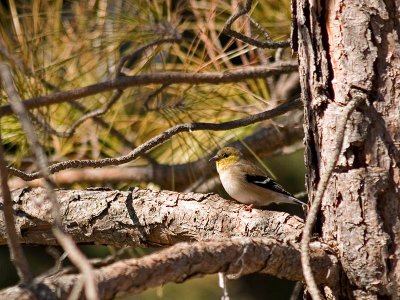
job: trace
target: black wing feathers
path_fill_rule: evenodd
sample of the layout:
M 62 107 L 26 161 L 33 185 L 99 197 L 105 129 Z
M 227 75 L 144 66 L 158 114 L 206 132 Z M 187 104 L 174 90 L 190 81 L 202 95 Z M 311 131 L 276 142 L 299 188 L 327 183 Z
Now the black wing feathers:
M 246 175 L 246 179 L 248 182 L 270 190 L 279 193 L 289 196 L 294 197 L 292 194 L 283 189 L 283 187 L 277 183 L 272 179 L 264 176 L 252 175 Z

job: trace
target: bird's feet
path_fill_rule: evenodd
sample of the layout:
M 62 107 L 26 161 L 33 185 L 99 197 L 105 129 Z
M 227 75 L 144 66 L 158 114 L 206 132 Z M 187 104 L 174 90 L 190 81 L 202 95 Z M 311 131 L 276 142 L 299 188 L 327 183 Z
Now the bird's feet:
M 245 208 L 245 211 L 247 211 L 251 212 L 253 208 L 255 208 L 254 204 L 250 204 L 250 205 L 245 206 L 244 210 Z

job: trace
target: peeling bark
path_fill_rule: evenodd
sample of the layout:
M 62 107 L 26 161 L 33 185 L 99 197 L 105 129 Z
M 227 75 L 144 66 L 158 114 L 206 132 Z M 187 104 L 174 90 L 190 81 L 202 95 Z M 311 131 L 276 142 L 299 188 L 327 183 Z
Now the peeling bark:
M 184 193 L 135 189 L 131 192 L 118 191 L 86 190 L 60 190 L 56 193 L 60 206 L 60 213 L 65 232 L 71 235 L 76 242 L 88 244 L 147 246 L 164 246 L 186 241 L 221 239 L 236 237 L 270 237 L 290 243 L 297 243 L 301 237 L 303 222 L 300 218 L 282 212 L 254 209 L 250 212 L 246 210 L 247 206 L 236 202 L 223 199 L 214 194 Z M 52 219 L 49 213 L 51 204 L 43 188 L 27 189 L 15 190 L 12 194 L 16 221 L 16 227 L 21 243 L 53 245 L 57 244 L 51 229 Z M 1 213 L 0 220 L 0 244 L 6 244 L 6 239 L 4 221 Z
M 256 272 L 273 275 L 291 280 L 302 280 L 300 257 L 300 252 L 285 242 L 280 242 L 274 239 L 235 238 L 230 240 L 219 240 L 206 242 L 186 243 L 181 243 L 158 252 L 138 259 L 134 258 L 122 260 L 96 270 L 95 274 L 99 285 L 99 294 L 101 299 L 112 299 L 116 297 L 127 296 L 139 293 L 149 288 L 172 282 L 180 283 L 195 276 L 223 272 L 236 278 L 243 275 Z M 0 292 L 0 298 L 15 299 L 32 299 L 36 296 L 42 299 L 66 299 L 70 294 L 74 286 L 82 280 L 82 275 L 76 274 L 59 274 L 42 280 L 40 280 L 29 286 L 8 288 Z M 312 248 L 312 264 L 317 271 L 318 281 L 322 283 L 328 282 L 332 283 L 338 280 L 338 268 L 335 257 L 328 255 L 320 249 L 320 244 L 316 243 Z M 83 299 L 82 293 L 79 299 Z
M 117 296 L 128 296 L 168 282 L 181 282 L 194 276 L 223 272 L 236 278 L 246 274 L 258 272 L 292 280 L 302 280 L 299 245 L 304 221 L 287 213 L 256 209 L 248 211 L 246 205 L 223 199 L 214 194 L 184 193 L 135 189 L 129 192 L 97 190 L 76 191 L 60 190 L 56 192 L 65 231 L 73 237 L 76 242 L 115 245 L 130 245 L 139 246 L 176 244 L 159 252 L 140 258 L 122 260 L 95 270 L 95 274 L 101 299 L 112 299 Z M 53 221 L 50 215 L 51 204 L 43 188 L 29 189 L 18 189 L 12 193 L 16 222 L 17 232 L 22 243 L 37 244 L 57 244 L 50 227 Z M 39 277 L 27 285 L 13 287 L 0 291 L 0 298 L 21 299 L 64 299 L 69 295 L 74 287 L 82 281 L 82 274 L 66 274 L 62 272 L 52 276 L 43 278 Z M 311 245 L 311 263 L 317 274 L 319 283 L 335 286 L 339 283 L 339 268 L 336 257 L 329 253 L 330 248 L 316 240 Z M 0 245 L 5 243 L 4 219 L 0 218 Z

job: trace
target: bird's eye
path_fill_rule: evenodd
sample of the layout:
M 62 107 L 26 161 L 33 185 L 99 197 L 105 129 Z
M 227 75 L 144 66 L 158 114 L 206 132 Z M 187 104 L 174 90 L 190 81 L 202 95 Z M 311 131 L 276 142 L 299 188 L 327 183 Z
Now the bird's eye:
M 229 156 L 228 154 L 225 154 L 221 157 L 226 158 L 230 157 Z

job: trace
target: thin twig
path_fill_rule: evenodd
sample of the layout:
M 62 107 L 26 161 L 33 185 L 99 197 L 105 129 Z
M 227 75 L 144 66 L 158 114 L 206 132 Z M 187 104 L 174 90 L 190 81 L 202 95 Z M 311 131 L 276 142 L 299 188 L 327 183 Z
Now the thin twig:
M 52 180 L 58 186 L 69 186 L 77 182 L 94 183 L 142 182 L 140 181 L 152 182 L 158 185 L 163 189 L 167 189 L 174 185 L 176 191 L 201 191 L 206 192 L 211 190 L 220 181 L 214 177 L 216 173 L 215 167 L 207 161 L 219 150 L 216 148 L 194 161 L 178 164 L 162 164 L 113 168 L 115 167 L 104 167 L 100 169 L 90 168 L 65 170 L 53 175 Z M 276 125 L 272 124 L 267 127 L 261 127 L 252 134 L 243 139 L 243 143 L 250 147 L 260 157 L 267 157 L 291 153 L 299 149 L 304 146 L 300 141 L 303 136 L 303 130 L 298 125 L 302 122 L 294 118 L 289 117 L 283 124 L 283 128 L 278 130 Z M 24 181 L 20 178 L 14 178 L 8 181 L 10 186 L 13 189 L 29 186 L 35 187 L 39 186 L 43 186 L 43 179 L 38 179 L 28 182 Z M 237 147 L 244 152 L 246 157 L 250 159 L 253 158 L 243 145 L 239 140 L 234 140 L 227 145 Z M 268 144 L 262 144 L 264 140 L 268 140 Z M 194 178 L 198 179 L 193 182 Z
M 225 72 L 188 73 L 180 72 L 168 72 L 148 74 L 144 74 L 132 76 L 124 76 L 111 80 L 71 90 L 58 92 L 49 95 L 32 98 L 23 101 L 26 109 L 31 109 L 58 103 L 67 102 L 111 90 L 118 89 L 124 90 L 129 87 L 152 84 L 170 84 L 179 83 L 202 84 L 202 83 L 217 84 L 239 82 L 247 79 L 264 78 L 268 76 L 272 76 L 296 71 L 298 66 L 296 61 L 283 62 L 273 63 L 267 66 L 251 67 Z M 0 116 L 13 114 L 10 105 L 5 105 L 0 108 Z
M 253 0 L 247 0 L 245 6 L 240 9 L 227 20 L 222 31 L 226 34 L 230 36 L 238 39 L 244 42 L 257 47 L 262 48 L 267 48 L 272 49 L 290 47 L 290 41 L 283 41 L 277 42 L 271 41 L 263 42 L 247 36 L 231 29 L 232 24 L 241 16 L 248 14 L 251 8 Z M 264 30 L 262 30 L 265 36 Z M 268 33 L 266 37 L 269 37 Z M 258 26 L 256 27 L 261 30 Z
M 337 122 L 336 133 L 335 149 L 326 165 L 326 171 L 321 177 L 316 193 L 315 198 L 312 203 L 308 214 L 303 232 L 303 235 L 301 243 L 301 258 L 304 277 L 308 290 L 313 300 L 321 300 L 322 298 L 311 269 L 310 260 L 310 255 L 309 242 L 310 244 L 312 230 L 316 220 L 324 194 L 342 149 L 343 142 L 347 121 L 355 108 L 363 102 L 366 98 L 365 94 L 360 93 L 356 93 L 343 110 L 342 118 Z
M 146 97 L 143 101 L 144 110 L 147 111 L 152 111 L 157 110 L 157 106 L 156 108 L 153 108 L 149 107 L 149 101 L 153 99 L 153 98 L 159 94 L 166 88 L 170 85 L 168 84 L 163 84 L 163 85 L 153 92 L 146 96 Z
M 303 287 L 303 283 L 301 281 L 297 281 L 294 287 L 291 295 L 289 300 L 298 300 L 300 293 Z
M 72 168 L 95 167 L 96 168 L 113 165 L 120 165 L 132 161 L 156 146 L 161 144 L 168 140 L 173 136 L 182 132 L 190 132 L 204 130 L 223 131 L 246 126 L 278 116 L 283 114 L 298 107 L 301 103 L 299 99 L 295 99 L 295 100 L 285 103 L 273 109 L 232 121 L 220 123 L 189 123 L 177 125 L 152 138 L 135 149 L 126 155 L 115 158 L 108 158 L 96 160 L 71 160 L 54 164 L 48 167 L 48 172 L 51 174 L 67 169 Z M 27 173 L 17 169 L 9 167 L 10 174 L 17 176 L 26 181 L 30 181 L 41 177 L 40 172 L 31 173 Z
M 68 138 L 72 136 L 77 128 L 79 126 L 88 119 L 98 117 L 104 114 L 116 103 L 123 93 L 123 90 L 117 88 L 114 92 L 111 98 L 104 106 L 105 107 L 95 110 L 86 113 L 77 120 L 67 131 L 63 132 L 59 132 L 50 126 L 51 125 L 35 116 L 32 113 L 31 118 L 33 119 L 40 125 L 48 132 L 62 138 Z M 116 71 L 115 79 L 116 79 L 124 75 L 121 72 L 124 65 L 128 60 L 140 55 L 149 48 L 158 45 L 165 43 L 172 42 L 181 42 L 183 38 L 179 37 L 172 38 L 164 38 L 156 40 L 146 44 L 121 58 L 118 64 Z
M 121 132 L 114 128 L 114 127 L 99 116 L 95 116 L 93 119 L 94 121 L 104 128 L 109 130 L 109 133 L 115 137 L 121 142 L 123 143 L 126 148 L 132 149 L 136 148 L 136 144 L 132 142 L 127 139 Z M 87 111 L 86 107 L 77 101 L 71 101 L 70 104 L 82 112 L 86 112 Z M 155 165 L 158 165 L 158 162 L 148 154 L 146 153 L 142 155 L 145 159 L 147 159 L 151 164 Z
M 122 57 L 121 58 L 116 69 L 116 77 L 118 77 L 122 75 L 122 69 L 125 63 L 131 59 L 135 58 L 135 57 L 140 55 L 146 50 L 151 47 L 165 43 L 179 43 L 183 41 L 183 40 L 180 34 L 178 32 L 177 37 L 175 37 L 161 38 L 144 45 L 130 53 Z
M 26 258 L 24 254 L 18 238 L 15 226 L 14 211 L 13 212 L 12 201 L 10 191 L 8 184 L 8 175 L 7 164 L 5 160 L 3 146 L 1 138 L 1 129 L 0 131 L 0 173 L 1 189 L 3 201 L 3 211 L 6 230 L 8 247 L 9 247 L 11 260 L 15 266 L 19 277 L 22 283 L 26 283 L 32 280 L 33 276 Z
M 219 286 L 222 290 L 223 292 L 223 296 L 222 294 L 221 300 L 230 300 L 229 294 L 228 291 L 227 283 L 227 279 L 226 275 L 222 272 L 220 272 L 218 273 L 219 279 Z
M 86 297 L 93 300 L 98 299 L 98 290 L 95 276 L 92 267 L 85 256 L 82 253 L 69 235 L 65 234 L 62 230 L 61 219 L 59 212 L 58 202 L 54 192 L 53 185 L 49 177 L 48 161 L 45 153 L 39 142 L 31 122 L 20 97 L 16 91 L 9 66 L 5 64 L 0 64 L 0 75 L 2 79 L 3 87 L 8 95 L 11 107 L 14 113 L 19 119 L 26 136 L 31 149 L 34 152 L 40 172 L 45 179 L 46 192 L 49 198 L 52 202 L 52 214 L 55 220 L 52 232 L 60 244 L 67 253 L 71 261 L 79 268 L 83 275 L 85 286 Z
M 253 25 L 261 32 L 262 32 L 265 37 L 269 42 L 273 42 L 273 40 L 270 36 L 267 30 L 256 21 L 248 14 L 246 14 L 246 16 Z M 282 49 L 283 48 L 279 48 L 278 50 Z
M 86 120 L 91 118 L 98 117 L 106 113 L 111 107 L 120 97 L 124 91 L 116 90 L 110 100 L 106 104 L 105 106 L 100 109 L 94 110 L 82 116 L 76 121 L 74 123 L 69 129 L 63 132 L 60 132 L 51 127 L 51 125 L 46 122 L 38 117 L 30 113 L 30 117 L 45 130 L 51 134 L 64 138 L 68 138 L 72 136 L 75 132 L 78 126 L 79 126 Z

